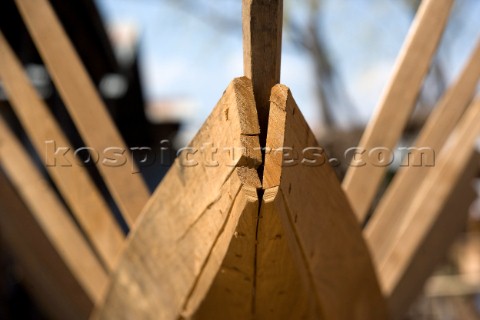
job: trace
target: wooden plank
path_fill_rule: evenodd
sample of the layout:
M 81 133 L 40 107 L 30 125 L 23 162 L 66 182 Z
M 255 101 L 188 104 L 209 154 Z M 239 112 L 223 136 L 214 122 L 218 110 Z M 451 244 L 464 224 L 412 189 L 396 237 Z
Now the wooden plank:
M 265 194 L 277 191 L 273 201 L 276 205 L 276 212 L 280 217 L 291 248 L 301 273 L 308 279 L 307 284 L 316 300 L 316 309 L 323 319 L 386 319 L 386 306 L 379 287 L 366 245 L 362 239 L 361 230 L 337 178 L 295 102 L 288 88 L 278 84 L 272 89 L 271 105 L 267 143 L 268 148 L 265 160 L 264 182 Z M 296 163 L 291 163 L 290 159 L 298 159 Z
M 269 100 L 272 87 L 280 82 L 281 53 L 282 39 L 283 9 L 283 0 L 243 0 L 242 5 L 242 12 L 244 59 L 244 70 L 245 76 L 251 79 L 253 84 L 255 100 L 259 117 L 259 123 L 262 130 L 260 139 L 262 146 L 266 138 L 269 107 L 270 105 Z
M 255 319 L 325 319 L 316 302 L 316 293 L 309 280 L 309 271 L 302 262 L 303 254 L 298 246 L 294 231 L 292 231 L 290 224 L 285 225 L 281 218 L 282 216 L 288 216 L 287 206 L 279 186 L 265 190 L 260 213 L 258 231 L 256 265 L 255 304 Z
M 88 147 L 94 148 L 99 154 L 104 154 L 108 149 L 113 147 L 125 151 L 124 165 L 104 165 L 104 160 L 109 161 L 104 158 L 97 162 L 98 169 L 103 177 L 108 188 L 128 223 L 132 225 L 149 198 L 149 194 L 145 184 L 140 175 L 132 173 L 137 171 L 133 161 L 126 146 L 107 112 L 106 108 L 63 29 L 48 1 L 44 0 L 33 1 L 27 0 L 16 0 L 17 6 L 55 85 L 59 92 L 77 128 Z
M 124 236 L 119 226 L 85 168 L 78 164 L 74 157 L 73 149 L 56 121 L 29 81 L 17 59 L 0 31 L 0 78 L 13 109 L 21 122 L 41 159 L 47 167 L 49 173 L 72 212 L 108 268 L 113 270 L 124 240 Z M 66 148 L 70 151 L 63 158 L 63 163 L 59 161 L 56 165 L 52 164 L 56 147 Z M 50 148 L 47 144 L 48 140 L 54 142 Z M 45 150 L 50 154 L 45 155 Z
M 35 293 L 36 298 L 48 303 L 43 305 L 58 318 L 81 318 L 87 316 L 93 305 L 101 299 L 106 289 L 108 278 L 105 270 L 79 230 L 48 184 L 37 170 L 26 153 L 0 117 L 0 205 L 1 209 L 0 220 L 1 233 L 7 240 L 16 256 L 27 271 L 26 276 Z
M 256 232 L 259 208 L 259 203 L 257 194 L 257 190 L 253 190 L 255 194 L 250 197 L 256 201 L 245 207 L 244 211 L 241 215 L 233 237 L 230 242 L 227 252 L 219 270 L 208 292 L 192 318 L 196 319 L 231 319 L 235 318 L 244 319 L 250 318 L 253 312 L 253 303 L 255 268 L 255 260 Z
M 226 254 L 230 240 L 234 237 L 235 229 L 242 214 L 258 202 L 255 191 L 260 185 L 256 169 L 261 163 L 260 145 L 258 141 L 259 129 L 251 82 L 246 78 L 240 78 L 233 81 L 192 142 L 180 155 L 145 208 L 141 218 L 128 241 L 127 247 L 112 281 L 112 286 L 105 302 L 97 311 L 96 317 L 102 319 L 136 319 L 141 318 L 164 319 L 178 319 L 181 314 L 187 316 L 197 309 L 202 297 L 208 290 Z M 211 154 L 206 148 L 219 151 L 214 153 L 216 161 L 212 161 Z
M 421 291 L 423 286 L 436 267 L 448 253 L 448 249 L 459 235 L 465 230 L 469 212 L 469 208 L 477 196 L 472 184 L 474 178 L 478 172 L 480 157 L 475 153 L 471 158 L 465 171 L 459 181 L 454 187 L 453 191 L 448 197 L 431 230 L 424 238 L 413 257 L 409 266 L 403 273 L 400 279 L 393 290 L 387 293 L 389 307 L 392 315 L 399 319 L 403 319 L 402 317 Z
M 404 167 L 400 169 L 380 201 L 373 215 L 364 230 L 364 235 L 370 248 L 375 263 L 382 260 L 391 244 L 391 240 L 396 238 L 401 230 L 398 226 L 404 223 L 406 209 L 427 175 L 434 168 L 421 159 L 422 155 L 418 152 L 413 151 L 404 161 Z M 443 96 L 427 121 L 413 145 L 417 148 L 428 148 L 434 151 L 435 155 L 440 154 L 440 150 L 474 96 L 480 75 L 480 42 L 479 42 L 459 76 Z
M 480 134 L 480 99 L 476 98 L 463 116 L 458 125 L 443 148 L 435 167 L 427 176 L 411 203 L 405 214 L 408 218 L 401 226 L 397 226 L 402 232 L 398 237 L 386 256 L 377 266 L 384 293 L 392 296 L 403 285 L 402 281 L 408 281 L 415 278 L 416 273 L 421 273 L 435 262 L 435 259 L 426 259 L 425 251 L 433 255 L 437 250 L 442 253 L 445 243 L 435 244 L 435 250 L 428 251 L 432 244 L 429 239 L 444 239 L 449 237 L 450 228 L 454 229 L 459 223 L 456 219 L 462 219 L 457 210 L 446 213 L 442 210 L 446 205 L 447 201 L 454 191 L 455 186 L 459 183 L 472 156 L 476 140 Z M 396 309 L 397 301 L 400 306 L 404 298 L 403 294 L 398 294 L 390 303 L 392 309 Z
M 190 298 L 182 315 L 186 319 L 192 318 L 197 319 L 247 319 L 251 317 L 253 306 L 254 265 L 255 251 L 255 233 L 259 207 L 257 192 L 255 188 L 244 187 L 235 200 L 232 213 L 240 212 L 236 228 L 233 224 L 233 238 L 231 232 L 226 233 L 223 239 L 226 243 L 216 246 L 217 250 L 216 259 L 209 259 L 205 270 L 213 273 L 207 277 L 201 277 L 205 281 L 209 281 L 214 278 L 212 285 L 198 283 L 195 291 Z M 224 249 L 228 248 L 225 254 Z M 218 265 L 221 265 L 219 270 Z
M 361 139 L 359 146 L 368 152 L 377 147 L 387 148 L 393 150 L 400 138 L 404 128 L 413 109 L 419 92 L 433 56 L 439 42 L 454 0 L 423 0 L 394 67 L 393 74 L 382 96 L 374 114 Z M 386 167 L 375 166 L 368 163 L 364 166 L 350 167 L 343 182 L 343 187 L 359 221 L 363 223 L 371 206 L 372 202 L 385 174 Z

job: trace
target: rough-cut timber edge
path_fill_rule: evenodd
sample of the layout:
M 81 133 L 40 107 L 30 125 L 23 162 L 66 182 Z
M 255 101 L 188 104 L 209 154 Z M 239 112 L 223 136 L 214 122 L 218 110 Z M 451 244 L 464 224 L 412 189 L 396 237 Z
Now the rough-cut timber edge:
M 55 141 L 56 147 L 72 148 L 55 119 L 30 83 L 19 62 L 0 31 L 0 78 L 7 94 L 12 107 L 28 135 L 37 153 L 47 167 L 48 173 L 73 214 L 81 226 L 87 237 L 110 272 L 114 268 L 125 238 L 111 211 L 84 167 L 76 164 L 72 150 L 65 157 L 70 164 L 66 166 L 62 163 L 48 165 L 45 157 L 46 141 Z M 51 155 L 56 152 L 52 150 Z
M 434 165 L 428 164 L 422 158 L 421 151 L 411 153 L 404 162 L 405 167 L 401 168 L 382 197 L 373 215 L 364 229 L 364 235 L 371 252 L 375 264 L 383 260 L 392 243 L 401 231 L 399 227 L 405 223 L 406 216 L 405 211 L 429 172 L 434 169 Z M 413 145 L 418 148 L 431 148 L 434 152 L 434 156 L 438 156 L 448 137 L 452 132 L 474 96 L 480 75 L 480 40 L 456 81 L 449 87 L 428 119 Z
M 299 163 L 293 166 L 287 166 L 280 148 L 292 148 L 302 160 L 302 151 L 306 148 L 319 147 L 314 136 L 297 106 L 288 88 L 279 84 L 272 89 L 271 102 L 263 184 L 265 191 L 259 224 L 255 301 L 255 309 L 260 319 L 296 318 L 304 317 L 315 319 L 387 319 L 386 304 L 380 290 L 368 250 L 361 234 L 361 230 L 337 178 L 323 153 L 311 151 L 304 154 L 309 159 L 316 159 L 320 165 L 314 166 L 310 163 Z M 303 292 L 291 291 L 303 286 Z M 284 272 L 271 269 L 286 268 Z M 298 272 L 294 271 L 292 260 Z
M 242 9 L 244 72 L 245 76 L 252 80 L 255 98 L 261 131 L 260 143 L 264 145 L 267 133 L 268 115 L 270 105 L 269 100 L 272 87 L 280 82 L 281 53 L 282 39 L 283 11 L 283 0 L 242 0 Z
M 478 196 L 473 187 L 473 181 L 477 174 L 480 167 L 480 156 L 476 152 L 472 157 L 465 171 L 445 203 L 432 227 L 431 231 L 426 235 L 420 247 L 414 255 L 410 264 L 403 274 L 393 291 L 389 292 L 387 298 L 391 315 L 395 315 L 394 319 L 402 319 L 408 309 L 418 296 L 425 282 L 431 275 L 435 268 L 448 253 L 448 249 L 456 238 L 465 230 L 466 223 L 471 205 Z
M 368 153 L 372 148 L 381 147 L 393 150 L 400 138 L 404 128 L 413 109 L 424 78 L 427 73 L 433 56 L 447 22 L 454 0 L 424 0 L 421 4 L 403 47 L 396 62 L 392 77 L 384 92 L 373 117 L 360 141 L 359 146 L 366 149 Z M 350 167 L 343 182 L 343 187 L 360 223 L 363 224 L 384 176 L 386 167 L 373 166 L 368 164 L 361 167 Z
M 48 0 L 15 0 L 18 8 L 28 30 L 58 91 L 64 102 L 66 107 L 82 138 L 88 146 L 95 149 L 101 154 L 110 147 L 119 148 L 124 151 L 127 161 L 124 165 L 110 166 L 104 164 L 104 160 L 108 163 L 114 162 L 116 158 L 112 156 L 113 160 L 105 158 L 97 162 L 97 167 L 105 182 L 108 189 L 127 222 L 131 227 L 150 197 L 147 187 L 142 178 L 139 174 L 133 174 L 132 170 L 135 165 L 132 160 L 127 147 L 109 115 L 105 106 L 88 74 Z
M 442 252 L 441 245 L 445 250 L 444 238 L 451 237 L 454 232 L 458 230 L 458 223 L 464 223 L 464 217 L 455 210 L 449 211 L 444 210 L 448 201 L 465 172 L 474 151 L 475 143 L 480 133 L 480 98 L 476 97 L 465 113 L 443 148 L 439 156 L 434 169 L 429 172 L 405 213 L 406 218 L 402 226 L 398 226 L 403 231 L 398 236 L 383 260 L 376 264 L 384 293 L 390 297 L 390 306 L 392 310 L 400 310 L 403 305 L 408 294 L 408 283 L 412 279 L 424 279 L 426 272 L 436 264 L 436 259 L 426 259 L 425 252 Z M 434 251 L 429 250 L 435 247 Z
M 233 81 L 192 142 L 189 147 L 199 149 L 196 154 L 180 155 L 148 203 L 136 226 L 129 236 L 125 250 L 113 279 L 104 303 L 99 306 L 93 318 L 106 319 L 176 319 L 189 316 L 196 309 L 208 290 L 223 261 L 241 215 L 257 210 L 258 200 L 256 189 L 261 187 L 256 169 L 261 162 L 258 121 L 251 82 L 246 78 L 240 78 Z M 210 159 L 203 159 L 201 148 L 212 144 L 217 149 L 218 166 L 206 166 Z M 187 167 L 182 164 L 188 155 L 189 161 L 193 157 L 200 162 L 197 166 Z M 234 158 L 222 149 L 235 150 Z
M 22 277 L 26 283 L 28 289 L 48 316 L 53 319 L 86 319 L 92 310 L 94 304 L 101 300 L 107 288 L 108 277 L 106 271 L 101 264 L 71 217 L 47 182 L 38 171 L 30 158 L 0 116 L 0 235 L 4 238 L 17 262 L 23 271 Z

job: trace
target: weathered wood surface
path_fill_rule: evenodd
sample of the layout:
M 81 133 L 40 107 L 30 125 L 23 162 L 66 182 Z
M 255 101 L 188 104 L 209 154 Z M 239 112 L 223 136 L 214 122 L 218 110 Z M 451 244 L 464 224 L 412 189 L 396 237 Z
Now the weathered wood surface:
M 364 235 L 371 250 L 373 259 L 376 263 L 383 260 L 386 253 L 390 247 L 392 239 L 395 239 L 401 230 L 398 226 L 402 226 L 406 217 L 405 211 L 430 171 L 436 169 L 427 163 L 427 159 L 422 159 L 421 151 L 413 151 L 404 161 L 404 165 L 395 176 L 392 182 L 382 197 L 370 220 L 364 230 Z M 459 76 L 446 92 L 430 116 L 413 145 L 417 148 L 428 148 L 434 151 L 434 157 L 439 155 L 442 147 L 474 96 L 480 75 L 480 41 Z M 432 158 L 427 152 L 426 157 Z
M 256 169 L 261 160 L 258 138 L 259 130 L 251 82 L 244 77 L 233 81 L 191 144 L 189 150 L 181 154 L 147 205 L 137 226 L 132 232 L 117 271 L 113 277 L 112 286 L 104 304 L 100 306 L 96 316 L 101 319 L 177 319 L 181 315 L 187 316 L 194 311 L 213 281 L 227 252 L 230 240 L 235 236 L 235 229 L 242 214 L 258 202 L 255 191 L 260 185 Z M 217 149 L 218 167 L 211 162 L 210 154 L 201 151 L 208 145 Z M 195 166 L 190 160 L 199 161 Z
M 11 105 L 28 135 L 39 157 L 47 168 L 52 179 L 77 220 L 82 227 L 88 239 L 92 243 L 102 259 L 103 263 L 108 266 L 109 270 L 113 269 L 123 244 L 124 236 L 119 225 L 115 220 L 108 206 L 83 166 L 78 163 L 73 154 L 73 149 L 56 121 L 29 81 L 20 64 L 0 31 L 0 79 L 7 94 Z M 56 147 L 67 148 L 69 151 L 63 159 L 60 153 L 60 160 L 54 160 Z M 54 141 L 55 146 L 45 144 L 49 141 Z
M 358 145 L 368 151 L 378 147 L 386 148 L 393 150 L 401 136 L 402 132 L 415 105 L 416 100 L 447 21 L 452 5 L 454 0 L 423 0 L 395 65 L 392 77 L 386 87 L 374 114 L 373 118 L 368 125 Z M 342 185 L 359 221 L 363 223 L 371 206 L 372 202 L 385 174 L 386 167 L 380 167 L 367 164 L 366 166 L 356 167 L 350 166 Z
M 272 87 L 280 82 L 281 53 L 282 39 L 283 9 L 283 0 L 243 0 L 242 5 L 242 10 L 244 61 L 244 72 L 245 76 L 251 79 L 253 84 L 255 100 L 259 117 L 259 123 L 262 130 L 261 135 L 261 143 L 263 144 L 266 138 L 267 132 L 268 112 L 270 105 L 269 100 Z
M 442 252 L 446 245 L 444 242 L 436 243 L 428 239 L 445 239 L 451 237 L 451 233 L 458 228 L 458 223 L 464 223 L 464 215 L 455 211 L 444 212 L 448 201 L 462 177 L 473 154 L 475 143 L 480 133 L 480 99 L 476 98 L 462 117 L 459 123 L 442 150 L 434 169 L 429 172 L 404 214 L 404 222 L 396 227 L 401 231 L 396 237 L 382 261 L 377 262 L 378 273 L 385 294 L 392 297 L 390 303 L 392 310 L 397 310 L 397 303 L 401 307 L 405 298 L 400 292 L 402 286 L 416 278 L 416 273 L 422 274 L 435 263 L 435 259 L 427 259 L 426 251 L 432 248 L 436 249 L 427 252 L 431 254 Z
M 255 310 L 255 319 L 326 319 L 318 306 L 316 293 L 310 282 L 310 271 L 303 263 L 304 256 L 290 222 L 282 218 L 289 217 L 291 208 L 288 207 L 283 194 L 279 187 L 266 189 L 264 194 L 259 218 L 256 263 Z
M 292 97 L 287 87 L 279 85 L 273 88 L 267 142 L 268 149 L 266 154 L 263 186 L 269 196 L 266 202 L 272 202 L 276 209 L 264 214 L 277 214 L 280 218 L 301 277 L 306 278 L 304 286 L 315 300 L 315 313 L 308 316 L 313 318 L 336 319 L 386 319 L 386 306 L 379 287 L 366 245 L 362 239 L 361 230 L 335 174 L 317 143 L 315 138 Z M 284 155 L 281 148 L 291 148 L 297 155 L 297 165 L 287 165 L 291 155 Z M 259 242 L 257 261 L 268 255 L 269 245 L 262 251 Z M 285 311 L 285 307 L 278 304 L 285 298 L 275 294 L 271 298 L 279 300 L 270 303 Z M 295 301 L 295 294 L 288 291 L 291 301 Z M 257 275 L 257 287 L 261 286 L 262 279 Z M 263 221 L 269 221 L 265 216 L 260 222 L 259 230 L 261 230 Z M 257 269 L 258 275 L 270 271 Z M 312 311 L 308 305 L 300 307 Z M 294 277 L 289 277 L 287 281 L 294 281 Z
M 231 212 L 237 212 L 243 209 L 238 222 L 237 226 L 231 239 L 225 239 L 229 245 L 224 260 L 220 260 L 221 266 L 211 286 L 205 285 L 200 288 L 209 290 L 203 296 L 197 295 L 197 299 L 203 300 L 199 307 L 196 301 L 191 302 L 183 314 L 186 318 L 193 314 L 193 319 L 203 319 L 207 320 L 220 319 L 249 319 L 253 313 L 253 307 L 255 268 L 256 229 L 259 209 L 259 204 L 257 190 L 253 188 L 249 189 L 243 188 L 247 192 L 242 192 L 237 198 L 234 205 L 239 207 L 235 208 Z M 219 268 L 211 268 L 207 270 L 216 270 Z M 195 306 L 198 306 L 198 310 L 193 310 Z M 247 202 L 245 203 L 244 197 L 247 197 Z
M 97 167 L 113 197 L 128 223 L 132 225 L 149 199 L 149 193 L 144 182 L 139 174 L 133 174 L 135 165 L 125 144 L 107 112 L 106 108 L 54 12 L 48 0 L 15 0 L 17 5 L 32 38 L 47 68 L 52 79 L 64 102 L 78 130 L 88 147 L 93 148 L 102 155 L 110 148 L 123 149 L 123 153 L 117 151 L 118 155 L 111 155 L 110 160 L 105 157 L 97 161 Z M 120 161 L 116 162 L 117 156 L 123 156 L 126 162 L 120 165 Z
M 108 278 L 105 270 L 71 217 L 47 182 L 38 171 L 28 156 L 0 116 L 0 221 L 1 235 L 5 238 L 25 272 L 25 278 L 34 296 L 54 319 L 85 319 L 89 314 L 94 304 L 100 301 L 106 289 Z

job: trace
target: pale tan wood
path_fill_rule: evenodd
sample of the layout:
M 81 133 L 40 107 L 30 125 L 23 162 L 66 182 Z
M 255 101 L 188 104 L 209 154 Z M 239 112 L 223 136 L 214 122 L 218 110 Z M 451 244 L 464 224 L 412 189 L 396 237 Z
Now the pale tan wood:
M 271 192 L 267 192 L 263 198 L 259 217 L 258 200 L 254 210 L 245 210 L 242 215 L 221 267 L 206 297 L 193 318 L 198 319 L 277 319 L 281 318 L 290 319 L 318 319 L 312 292 L 304 289 L 302 278 L 303 274 L 298 271 L 289 248 L 283 227 L 272 201 Z
M 256 200 L 246 207 L 240 218 L 233 237 L 219 271 L 216 275 L 214 280 L 208 292 L 193 317 L 193 319 L 204 319 L 208 320 L 217 319 L 248 319 L 252 317 L 254 305 L 253 302 L 254 292 L 255 262 L 256 232 L 259 208 L 257 190 L 253 190 L 256 196 L 251 195 L 251 198 Z
M 55 119 L 30 83 L 19 62 L 0 31 L 0 78 L 13 109 L 24 127 L 39 156 L 47 167 L 49 173 L 72 212 L 108 268 L 113 270 L 124 240 L 124 236 L 118 224 L 115 220 L 106 203 L 85 169 L 76 162 L 71 151 L 64 157 L 72 165 L 64 166 L 61 162 L 54 166 L 48 166 L 45 153 L 47 141 L 55 141 L 57 147 L 66 147 L 72 150 L 71 146 Z
M 252 80 L 259 119 L 259 123 L 262 130 L 261 135 L 262 145 L 266 138 L 270 94 L 272 87 L 280 82 L 281 53 L 282 39 L 283 9 L 283 0 L 242 0 L 242 7 L 244 74 Z
M 196 289 L 190 298 L 182 315 L 186 319 L 190 318 L 199 319 L 249 319 L 252 313 L 254 269 L 255 237 L 255 227 L 259 209 L 257 192 L 255 188 L 244 186 L 235 200 L 232 214 L 240 213 L 237 225 L 231 224 L 232 231 L 226 232 L 222 238 L 223 244 L 217 244 L 214 250 L 205 267 L 205 271 L 213 274 L 200 278 L 204 283 L 198 282 Z M 238 219 L 230 219 L 232 223 Z M 214 278 L 213 283 L 210 281 Z
M 104 165 L 102 159 L 98 163 L 97 167 L 103 177 L 108 188 L 127 222 L 132 225 L 149 198 L 149 193 L 144 182 L 139 174 L 132 173 L 137 171 L 126 146 L 107 112 L 106 108 L 81 62 L 70 41 L 65 33 L 48 0 L 31 1 L 27 0 L 17 0 L 16 3 L 27 27 L 46 66 L 48 71 L 84 141 L 102 155 L 107 148 L 115 147 L 125 150 L 126 160 L 125 165 L 114 167 Z
M 410 202 L 417 192 L 422 182 L 430 171 L 435 169 L 425 162 L 418 164 L 413 163 L 422 156 L 417 152 L 412 152 L 410 159 L 405 159 L 404 165 L 395 176 L 392 182 L 383 196 L 364 230 L 364 235 L 370 248 L 375 263 L 382 260 L 390 245 L 390 241 L 396 238 L 401 229 L 397 227 L 403 224 L 404 214 Z M 413 145 L 418 148 L 430 148 L 438 156 L 443 145 L 473 98 L 480 75 L 480 42 L 479 42 L 456 81 L 451 85 L 439 102 L 438 106 L 434 109 Z
M 2 226 L 2 233 L 7 239 L 29 273 L 28 278 L 43 290 L 38 289 L 37 298 L 49 297 L 54 301 L 60 300 L 65 302 L 65 306 L 70 306 L 74 310 L 85 313 L 97 302 L 101 299 L 106 289 L 108 279 L 106 271 L 72 219 L 48 184 L 35 167 L 2 118 L 0 116 L 0 165 L 3 170 L 0 197 L 3 210 L 0 216 L 0 222 Z M 63 312 L 67 312 L 63 306 L 58 307 Z
M 267 142 L 268 149 L 265 160 L 264 185 L 267 194 L 272 189 L 278 188 L 274 202 L 277 206 L 275 211 L 280 217 L 285 231 L 289 234 L 289 242 L 292 252 L 298 252 L 294 256 L 302 274 L 308 279 L 307 284 L 314 294 L 318 314 L 325 319 L 386 319 L 386 306 L 379 287 L 369 253 L 361 235 L 361 230 L 337 178 L 324 154 L 320 152 L 319 162 L 314 166 L 303 163 L 288 166 L 282 152 L 275 152 L 280 148 L 293 148 L 301 159 L 304 148 L 319 148 L 314 136 L 297 106 L 288 88 L 279 84 L 272 89 L 271 104 Z
M 316 293 L 309 280 L 310 271 L 301 263 L 297 263 L 303 259 L 303 254 L 297 244 L 297 240 L 290 224 L 286 223 L 280 218 L 289 214 L 282 192 L 278 186 L 265 190 L 262 202 L 259 220 L 256 266 L 255 309 L 255 319 L 324 319 L 322 312 L 316 302 Z
M 256 168 L 262 162 L 258 139 L 259 129 L 251 82 L 246 78 L 240 78 L 233 81 L 190 145 L 195 150 L 200 150 L 206 143 L 218 148 L 218 166 L 206 166 L 200 156 L 198 165 L 186 167 L 183 154 L 178 158 L 147 205 L 137 226 L 132 232 L 126 249 L 112 281 L 112 286 L 104 304 L 100 306 L 96 316 L 101 319 L 176 319 L 181 315 L 187 316 L 197 309 L 202 295 L 207 291 L 220 267 L 241 215 L 258 202 L 254 190 L 261 187 Z M 236 151 L 233 158 L 231 152 L 225 152 L 223 148 Z
M 474 145 L 480 133 L 480 99 L 476 98 L 465 113 L 444 147 L 434 169 L 430 171 L 405 212 L 405 218 L 403 224 L 397 226 L 401 231 L 385 258 L 377 263 L 379 275 L 384 293 L 391 296 L 402 287 L 404 279 L 415 279 L 415 272 L 420 274 L 436 260 L 425 260 L 426 254 L 421 255 L 429 248 L 431 238 L 438 239 L 448 238 L 458 224 L 457 220 L 462 218 L 458 212 L 450 211 L 447 215 L 443 209 L 463 175 L 474 150 Z M 403 295 L 398 294 L 394 301 L 390 301 L 391 307 L 395 311 L 397 303 L 402 306 Z M 435 250 L 428 253 L 442 252 L 442 245 L 435 245 Z
M 480 158 L 478 154 L 474 154 L 469 161 L 467 167 L 459 181 L 454 186 L 453 192 L 448 196 L 443 207 L 437 217 L 430 232 L 425 235 L 422 243 L 418 246 L 409 266 L 403 273 L 400 279 L 393 290 L 389 293 L 388 300 L 390 311 L 398 319 L 402 319 L 402 315 L 406 312 L 417 296 L 421 291 L 426 280 L 432 273 L 437 265 L 446 255 L 449 247 L 460 233 L 465 230 L 466 225 L 468 218 L 469 208 L 477 196 L 472 184 L 474 178 L 478 172 Z
M 454 0 L 423 0 L 404 44 L 395 65 L 392 77 L 386 87 L 374 114 L 361 139 L 359 146 L 368 152 L 377 147 L 387 148 L 391 150 L 396 146 L 415 104 L 416 99 L 445 26 Z M 359 221 L 363 223 L 370 208 L 373 200 L 385 174 L 386 167 L 379 167 L 368 163 L 361 167 L 350 167 L 343 182 L 343 187 Z

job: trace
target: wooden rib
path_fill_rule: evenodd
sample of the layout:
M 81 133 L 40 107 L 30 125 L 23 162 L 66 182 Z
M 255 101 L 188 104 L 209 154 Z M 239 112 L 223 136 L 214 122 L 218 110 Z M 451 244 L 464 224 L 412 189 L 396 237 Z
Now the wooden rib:
M 107 205 L 89 176 L 87 171 L 75 161 L 72 148 L 62 131 L 45 104 L 40 98 L 23 71 L 20 63 L 17 59 L 0 31 L 0 77 L 13 109 L 21 122 L 41 159 L 47 161 L 44 157 L 47 141 L 55 141 L 56 147 L 67 147 L 70 151 L 65 158 L 71 165 L 60 163 L 54 166 L 47 166 L 48 172 L 89 239 L 109 269 L 113 270 L 123 244 L 124 236 L 118 224 L 115 220 Z M 52 158 L 55 151 L 51 151 Z
M 251 187 L 243 186 L 241 191 L 235 200 L 232 212 L 235 219 L 231 219 L 230 231 L 223 234 L 222 243 L 218 243 L 213 250 L 212 255 L 208 260 L 204 270 L 212 274 L 201 277 L 182 313 L 183 318 L 203 319 L 207 320 L 214 319 L 247 319 L 251 317 L 252 311 L 254 274 L 255 230 L 259 209 L 257 190 Z
M 44 302 L 46 307 L 59 318 L 86 318 L 94 304 L 102 298 L 108 281 L 107 273 L 70 217 L 48 184 L 37 170 L 26 153 L 0 116 L 0 190 L 0 206 L 2 210 L 0 217 L 1 234 L 6 238 L 16 256 L 27 271 L 25 275 L 36 294 L 36 298 Z
M 214 279 L 226 254 L 230 240 L 234 237 L 236 225 L 244 211 L 251 212 L 253 206 L 259 206 L 255 190 L 260 184 L 256 170 L 261 158 L 258 136 L 259 130 L 251 83 L 246 77 L 234 80 L 190 145 L 196 151 L 209 144 L 218 149 L 217 158 L 219 166 L 206 166 L 199 150 L 195 159 L 200 162 L 195 166 L 185 167 L 183 154 L 176 161 L 147 205 L 137 226 L 133 231 L 122 259 L 113 280 L 113 284 L 105 302 L 95 316 L 102 319 L 137 319 L 141 318 L 164 319 L 177 319 L 181 316 L 187 317 L 195 311 Z M 234 160 L 223 148 L 236 150 Z
M 272 87 L 280 82 L 281 51 L 282 39 L 283 7 L 283 0 L 243 0 L 242 13 L 243 30 L 244 62 L 244 70 L 245 76 L 251 79 L 253 84 L 255 100 L 259 117 L 259 123 L 262 130 L 261 137 L 261 142 L 266 139 L 267 124 L 268 120 L 269 100 Z
M 401 229 L 397 227 L 402 224 L 406 217 L 404 213 L 421 184 L 433 167 L 429 167 L 424 163 L 417 166 L 413 163 L 407 163 L 415 160 L 411 158 L 404 161 L 405 167 L 400 169 L 382 198 L 371 219 L 364 230 L 364 235 L 371 250 L 373 258 L 376 263 L 382 260 L 385 253 L 389 248 L 391 240 L 396 238 Z M 437 107 L 432 113 L 413 145 L 418 148 L 426 147 L 431 149 L 438 155 L 443 145 L 473 98 L 480 75 L 480 41 L 458 78 L 441 99 Z M 412 153 L 412 157 L 422 157 L 418 153 Z
M 245 208 L 239 219 L 234 235 L 230 242 L 228 249 L 219 271 L 216 275 L 214 280 L 208 292 L 192 318 L 209 320 L 212 319 L 247 319 L 251 318 L 253 311 L 253 301 L 255 270 L 255 258 L 256 236 L 257 223 L 259 210 L 259 203 L 256 190 L 254 190 L 250 197 L 252 200 L 251 204 Z
M 257 242 L 255 300 L 255 311 L 256 319 L 325 319 L 316 301 L 316 293 L 309 280 L 309 270 L 302 264 L 303 256 L 301 250 L 297 245 L 297 240 L 289 224 L 285 225 L 281 218 L 282 215 L 288 216 L 287 207 L 281 190 L 277 186 L 265 190 L 260 211 Z
M 319 161 L 315 166 L 300 162 L 293 166 L 287 165 L 283 158 L 283 153 L 274 151 L 284 147 L 293 149 L 301 161 L 304 148 L 319 148 L 316 140 L 291 95 L 290 91 L 285 86 L 277 85 L 272 90 L 267 149 L 264 174 L 265 202 L 272 202 L 275 209 L 270 214 L 278 215 L 282 223 L 294 259 L 303 278 L 307 279 L 305 287 L 310 289 L 308 296 L 315 297 L 317 315 L 309 317 L 327 319 L 386 319 L 386 306 L 379 287 L 368 251 L 361 234 L 361 230 L 337 179 L 324 154 L 317 152 Z M 278 301 L 269 303 L 284 311 L 279 304 L 285 298 L 277 294 L 268 298 Z M 257 261 L 262 260 L 262 255 L 268 255 L 268 245 L 263 251 L 259 242 L 257 257 Z M 256 296 L 263 296 L 259 289 L 262 281 L 268 281 L 257 276 Z M 295 292 L 289 293 L 291 301 L 296 301 Z M 257 274 L 266 273 L 270 270 L 261 270 L 259 264 Z M 294 281 L 292 276 L 288 278 L 282 281 Z M 258 230 L 262 230 L 262 219 Z
M 383 260 L 378 263 L 379 276 L 385 293 L 392 296 L 407 280 L 415 278 L 415 272 L 420 273 L 435 263 L 435 259 L 425 259 L 425 252 L 431 248 L 431 243 L 427 240 L 432 238 L 441 239 L 448 238 L 450 230 L 459 224 L 454 222 L 462 217 L 455 211 L 451 211 L 442 215 L 442 211 L 464 172 L 473 153 L 475 141 L 480 134 L 480 98 L 476 98 L 465 113 L 443 149 L 436 164 L 434 170 L 430 171 L 420 188 L 417 192 L 405 214 L 409 218 L 400 226 L 396 226 L 402 231 Z M 406 299 L 404 295 L 398 294 L 391 303 L 393 310 L 397 304 L 402 305 L 402 299 Z M 434 250 L 428 252 L 442 251 L 442 246 L 435 245 Z M 444 227 L 437 227 L 440 223 Z
M 121 148 L 128 155 L 128 149 L 107 112 L 107 110 L 63 29 L 51 6 L 47 0 L 32 1 L 28 0 L 15 0 L 18 8 L 44 62 L 76 126 L 85 142 L 101 154 L 108 148 L 112 147 Z M 132 225 L 149 198 L 149 194 L 145 184 L 140 175 L 132 173 L 137 171 L 133 160 L 129 158 L 125 165 L 117 167 L 104 166 L 100 160 L 97 166 L 105 181 L 108 188 L 128 223 Z
M 399 319 L 404 315 L 421 291 L 426 280 L 432 273 L 437 265 L 443 261 L 448 252 L 448 249 L 456 239 L 465 229 L 468 218 L 469 209 L 476 198 L 477 194 L 473 188 L 473 180 L 478 172 L 480 160 L 479 154 L 474 154 L 469 161 L 466 169 L 462 176 L 445 202 L 445 204 L 438 215 L 430 233 L 426 235 L 408 267 L 403 273 L 400 279 L 393 290 L 388 293 L 388 302 L 391 313 Z
M 368 152 L 375 147 L 383 147 L 393 150 L 399 139 L 414 106 L 423 81 L 446 24 L 454 0 L 423 0 L 396 63 L 393 74 L 385 90 L 373 117 L 368 125 L 358 147 L 364 148 Z M 363 223 L 371 206 L 372 202 L 385 174 L 386 167 L 377 167 L 368 164 L 362 167 L 350 167 L 343 182 L 343 187 L 359 221 Z

